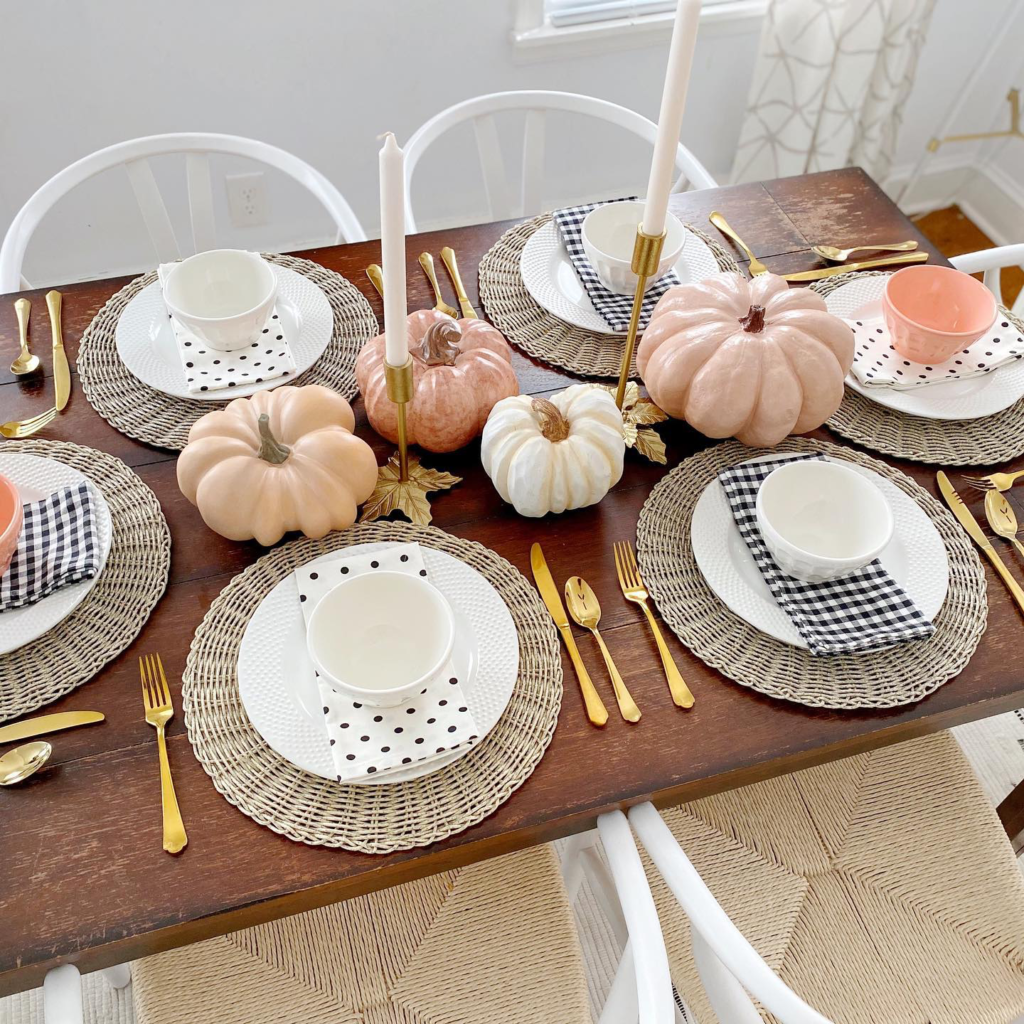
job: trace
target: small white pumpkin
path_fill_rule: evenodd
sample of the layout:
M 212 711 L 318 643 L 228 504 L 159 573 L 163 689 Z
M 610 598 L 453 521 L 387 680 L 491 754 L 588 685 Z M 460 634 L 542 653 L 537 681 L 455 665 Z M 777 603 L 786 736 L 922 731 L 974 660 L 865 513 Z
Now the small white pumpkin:
M 598 503 L 622 476 L 625 448 L 621 414 L 609 392 L 591 385 L 579 383 L 547 399 L 518 395 L 497 402 L 489 415 L 482 434 L 481 462 L 503 500 L 513 505 L 518 513 L 532 518 Z

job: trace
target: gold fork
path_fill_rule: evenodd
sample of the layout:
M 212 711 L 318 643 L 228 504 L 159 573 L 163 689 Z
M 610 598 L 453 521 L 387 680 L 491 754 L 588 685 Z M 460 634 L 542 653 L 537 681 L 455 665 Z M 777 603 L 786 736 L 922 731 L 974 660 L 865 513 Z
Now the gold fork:
M 57 415 L 57 407 L 51 407 L 50 409 L 35 416 L 20 420 L 13 420 L 0 425 L 0 435 L 9 439 L 17 439 L 26 437 L 36 432 L 51 422 Z
M 433 308 L 454 318 L 459 319 L 459 310 L 445 302 L 442 297 L 436 275 L 432 255 L 428 252 L 422 252 L 419 257 L 419 262 L 427 277 L 433 289 L 436 302 Z
M 963 478 L 970 487 L 980 491 L 996 490 L 1002 492 L 1008 491 L 1019 478 L 1024 477 L 1024 470 L 1012 473 L 1005 473 L 999 472 L 980 477 L 974 477 L 964 476 Z
M 163 850 L 173 854 L 179 853 L 187 844 L 187 837 L 177 802 L 169 766 L 164 729 L 173 716 L 171 698 L 160 655 L 144 655 L 139 660 L 145 711 L 145 721 L 157 729 L 160 771 L 163 820 Z
M 643 609 L 652 630 L 661 658 L 665 675 L 675 704 L 680 707 L 689 708 L 694 704 L 694 698 L 674 662 L 653 614 L 647 603 L 649 595 L 642 581 L 631 543 L 625 542 L 616 542 L 613 546 L 616 568 L 620 587 L 625 598 L 637 604 Z
M 710 214 L 709 221 L 723 233 L 738 245 L 747 255 L 749 262 L 748 266 L 751 278 L 768 272 L 767 266 L 756 257 L 752 251 L 729 224 L 720 212 L 715 211 Z

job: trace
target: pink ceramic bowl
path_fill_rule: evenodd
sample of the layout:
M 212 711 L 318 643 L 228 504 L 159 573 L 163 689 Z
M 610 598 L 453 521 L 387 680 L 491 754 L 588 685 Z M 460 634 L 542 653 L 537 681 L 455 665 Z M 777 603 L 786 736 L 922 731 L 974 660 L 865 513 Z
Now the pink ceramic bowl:
M 6 573 L 16 550 L 18 541 L 23 527 L 23 508 L 21 498 L 15 484 L 0 474 L 0 575 Z
M 882 309 L 894 349 L 906 359 L 923 364 L 942 363 L 967 348 L 991 328 L 996 318 L 997 306 L 994 296 L 982 283 L 969 275 L 948 267 L 922 265 L 904 268 L 891 276 L 884 287 Z

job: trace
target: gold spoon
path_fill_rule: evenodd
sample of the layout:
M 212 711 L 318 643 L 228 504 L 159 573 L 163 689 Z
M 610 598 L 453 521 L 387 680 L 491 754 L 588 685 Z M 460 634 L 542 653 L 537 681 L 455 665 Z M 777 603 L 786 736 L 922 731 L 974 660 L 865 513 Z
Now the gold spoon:
M 610 676 L 621 715 L 626 721 L 635 722 L 640 719 L 641 713 L 625 685 L 606 645 L 598 630 L 601 614 L 601 608 L 595 593 L 586 581 L 575 575 L 567 580 L 564 591 L 569 612 L 575 622 L 592 633 L 598 644 Z
M 366 274 L 382 299 L 383 299 L 383 285 L 382 268 L 376 264 L 371 264 L 366 269 Z
M 995 533 L 1013 544 L 1020 555 L 1024 558 L 1024 545 L 1017 539 L 1018 523 L 1014 512 L 1004 494 L 995 490 L 986 493 L 984 505 L 987 520 Z
M 842 262 L 855 252 L 868 251 L 903 252 L 915 251 L 919 244 L 912 239 L 904 242 L 891 244 L 861 245 L 843 249 L 827 245 L 812 246 L 812 251 L 823 258 L 831 261 Z
M 32 775 L 48 761 L 52 753 L 52 745 L 44 741 L 33 741 L 14 748 L 0 757 L 0 786 L 14 785 L 23 781 Z
M 28 323 L 31 306 L 29 300 L 20 297 L 14 303 L 19 328 L 20 352 L 10 367 L 12 373 L 19 376 L 28 374 L 38 369 L 40 362 L 38 355 L 30 355 L 28 348 Z

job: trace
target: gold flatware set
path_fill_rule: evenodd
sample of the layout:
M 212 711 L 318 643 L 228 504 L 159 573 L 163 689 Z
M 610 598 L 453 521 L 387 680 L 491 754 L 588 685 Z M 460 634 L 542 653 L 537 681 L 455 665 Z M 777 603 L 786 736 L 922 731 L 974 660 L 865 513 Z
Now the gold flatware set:
M 442 295 L 436 274 L 432 255 L 428 252 L 421 253 L 418 260 L 432 288 L 435 300 L 434 309 L 457 319 L 461 316 L 468 319 L 476 319 L 477 315 L 463 284 L 457 263 L 456 254 L 451 247 L 446 246 L 440 250 L 440 257 L 446 268 L 455 290 L 459 309 L 446 302 Z M 382 268 L 377 264 L 371 264 L 366 269 L 366 274 L 377 292 L 383 299 L 384 289 Z

